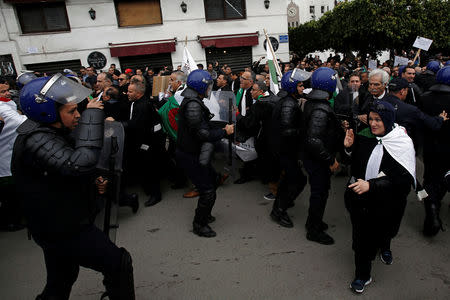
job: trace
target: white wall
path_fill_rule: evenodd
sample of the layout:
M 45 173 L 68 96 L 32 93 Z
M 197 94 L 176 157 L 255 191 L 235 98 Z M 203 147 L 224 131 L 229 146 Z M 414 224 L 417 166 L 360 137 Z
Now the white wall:
M 247 33 L 259 31 L 259 45 L 253 47 L 253 60 L 266 53 L 263 47 L 264 38 L 263 29 L 267 28 L 268 34 L 277 38 L 281 34 L 288 34 L 286 6 L 284 1 L 271 1 L 269 10 L 265 8 L 262 0 L 246 0 L 247 18 L 242 20 L 206 22 L 203 1 L 199 0 L 183 0 L 187 5 L 187 13 L 182 12 L 180 6 L 181 1 L 161 0 L 161 8 L 163 19 L 163 24 L 145 26 L 120 28 L 118 26 L 114 4 L 112 0 L 66 0 L 66 5 L 71 31 L 69 32 L 46 34 L 21 34 L 18 20 L 15 15 L 14 7 L 0 0 L 1 16 L 4 16 L 4 24 L 0 19 L 0 54 L 13 54 L 14 59 L 17 69 L 23 69 L 25 64 L 80 59 L 83 66 L 87 64 L 87 56 L 93 51 L 99 51 L 107 57 L 107 67 L 111 63 L 119 63 L 118 58 L 110 56 L 108 43 L 123 43 L 167 39 L 177 37 L 178 41 L 176 51 L 172 53 L 172 61 L 175 66 L 181 63 L 184 41 L 187 35 L 189 49 L 197 63 L 205 63 L 205 52 L 197 40 L 197 36 Z M 289 46 L 284 42 L 276 53 L 277 57 L 286 62 L 289 58 Z M 92 7 L 96 12 L 96 19 L 91 21 L 88 11 Z

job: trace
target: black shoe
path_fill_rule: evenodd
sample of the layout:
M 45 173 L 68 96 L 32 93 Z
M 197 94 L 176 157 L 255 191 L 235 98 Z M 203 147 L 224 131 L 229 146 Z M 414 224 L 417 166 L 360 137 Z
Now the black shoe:
M 334 239 L 322 230 L 320 231 L 314 230 L 310 230 L 307 232 L 307 236 L 306 236 L 308 240 L 312 241 L 325 245 L 330 245 L 334 244 Z
M 143 204 L 147 207 L 153 206 L 161 201 L 161 196 L 159 196 L 151 195 L 148 200 Z
M 287 212 L 276 208 L 274 208 L 271 213 L 270 215 L 272 219 L 273 220 L 281 226 L 288 228 L 292 228 L 293 227 L 293 223 L 289 216 L 288 216 Z
M 209 215 L 207 219 L 207 223 L 209 224 L 214 222 L 216 219 L 214 216 L 210 215 Z
M 199 224 L 194 222 L 193 225 L 193 232 L 199 236 L 202 237 L 208 237 L 206 238 L 214 237 L 216 236 L 216 232 L 214 230 L 213 231 L 209 225 L 205 225 L 203 226 Z

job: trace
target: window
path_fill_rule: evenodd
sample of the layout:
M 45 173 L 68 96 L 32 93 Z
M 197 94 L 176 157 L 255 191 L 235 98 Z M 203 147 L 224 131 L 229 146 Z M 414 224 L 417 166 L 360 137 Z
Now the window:
M 314 6 L 310 6 L 310 14 L 315 14 L 315 7 Z
M 325 11 L 325 6 L 321 6 L 321 13 L 323 14 Z
M 22 33 L 34 33 L 45 32 L 66 31 L 70 31 L 70 27 L 64 2 L 54 2 L 52 3 L 41 3 L 17 4 L 16 7 L 17 14 L 22 31 Z
M 217 20 L 246 19 L 245 0 L 204 0 L 205 14 L 207 21 Z
M 116 11 L 119 27 L 136 26 L 158 24 L 162 24 L 162 17 L 160 4 L 160 0 L 115 0 Z
M 297 20 L 296 22 L 296 27 L 300 26 L 299 25 L 299 22 Z

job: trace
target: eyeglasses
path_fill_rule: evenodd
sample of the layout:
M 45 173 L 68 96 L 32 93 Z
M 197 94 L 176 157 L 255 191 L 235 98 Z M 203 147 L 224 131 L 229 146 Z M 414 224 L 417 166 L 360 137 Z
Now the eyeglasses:
M 240 78 L 244 80 L 251 80 L 242 76 Z
M 118 81 L 122 81 L 126 79 L 123 78 L 118 78 Z

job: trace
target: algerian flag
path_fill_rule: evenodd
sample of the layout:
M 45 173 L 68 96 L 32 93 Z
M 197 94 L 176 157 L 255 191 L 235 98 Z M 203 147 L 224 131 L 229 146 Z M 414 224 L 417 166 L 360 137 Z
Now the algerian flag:
M 267 62 L 265 62 L 269 65 L 270 83 L 270 89 L 275 95 L 278 94 L 279 90 L 279 84 L 277 74 L 277 66 L 279 70 L 279 67 L 276 59 L 277 58 L 272 55 L 272 50 L 273 52 L 272 46 L 270 40 L 267 40 L 267 55 L 266 53 Z
M 184 47 L 182 65 L 182 70 L 187 76 L 192 71 L 198 69 L 196 64 L 192 56 L 186 46 L 186 44 Z
M 175 97 L 176 96 L 171 96 L 168 100 L 158 111 L 161 118 L 161 123 L 164 130 L 175 142 L 177 138 L 178 126 L 178 115 L 179 105 Z

